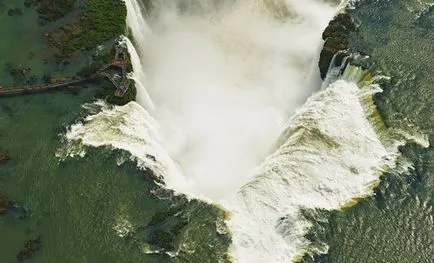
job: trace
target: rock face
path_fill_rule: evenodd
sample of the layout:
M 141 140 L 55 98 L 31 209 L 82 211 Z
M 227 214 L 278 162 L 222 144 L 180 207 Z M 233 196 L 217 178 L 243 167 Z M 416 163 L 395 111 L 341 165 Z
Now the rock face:
M 323 80 L 326 76 L 329 68 L 329 66 L 332 61 L 335 54 L 338 54 L 335 61 L 336 65 L 340 64 L 345 56 L 345 52 L 348 48 L 349 43 L 348 41 L 348 37 L 351 32 L 356 30 L 356 26 L 354 22 L 350 16 L 346 13 L 340 13 L 332 20 L 324 31 L 322 37 L 325 42 L 322 50 L 320 55 L 319 66 L 321 77 Z

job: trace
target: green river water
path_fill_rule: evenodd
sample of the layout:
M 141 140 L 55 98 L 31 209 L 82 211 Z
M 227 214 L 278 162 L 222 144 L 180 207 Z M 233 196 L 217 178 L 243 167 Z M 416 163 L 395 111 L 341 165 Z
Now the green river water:
M 190 201 L 181 196 L 175 196 L 170 191 L 161 189 L 130 161 L 118 166 L 115 161 L 128 154 L 105 148 L 89 149 L 85 158 L 69 158 L 62 162 L 54 155 L 63 143 L 60 135 L 67 127 L 86 115 L 82 105 L 93 101 L 96 91 L 93 86 L 76 92 L 58 92 L 0 98 L 0 149 L 7 150 L 12 159 L 6 165 L 0 165 L 0 190 L 30 211 L 23 219 L 21 213 L 11 211 L 0 217 L 0 263 L 17 262 L 16 256 L 29 238 L 42 236 L 43 247 L 29 262 L 49 263 L 54 262 L 226 262 L 225 253 L 231 237 L 216 233 L 216 222 L 223 217 L 223 212 L 216 207 L 197 201 Z M 415 166 L 410 172 L 385 174 L 375 195 L 348 209 L 333 212 L 319 211 L 327 221 L 312 218 L 315 227 L 308 236 L 313 242 L 326 242 L 330 247 L 329 254 L 305 258 L 304 262 L 378 263 L 427 263 L 434 262 L 434 224 L 433 220 L 434 176 L 434 150 L 413 144 L 402 148 L 403 155 Z M 434 143 L 434 89 L 434 9 L 423 10 L 423 1 L 396 0 L 391 1 L 365 1 L 351 13 L 361 24 L 359 31 L 352 34 L 351 45 L 354 50 L 363 51 L 371 55 L 368 65 L 373 73 L 384 74 L 391 77 L 391 81 L 384 84 L 385 91 L 375 98 L 381 115 L 388 126 L 411 133 L 417 130 L 429 136 L 430 141 Z M 31 73 L 40 77 L 45 73 L 66 77 L 78 69 L 77 63 L 64 67 L 56 64 L 43 39 L 44 28 L 38 25 L 36 12 L 32 9 L 25 9 L 21 0 L 0 0 L 0 85 L 7 87 L 19 84 L 22 79 L 14 80 L 6 70 L 7 61 L 19 66 L 31 67 Z M 149 240 L 170 240 L 179 253 L 175 258 L 165 254 L 146 254 L 165 245 L 150 247 Z M 140 230 L 121 239 L 116 228 L 130 225 Z M 23 16 L 8 16 L 7 9 L 21 7 Z M 151 194 L 150 190 L 157 190 L 157 195 Z M 414 19 L 419 13 L 421 18 Z
M 330 244 L 329 253 L 315 259 L 315 262 L 397 262 L 427 263 L 434 262 L 434 224 L 433 220 L 434 190 L 434 150 L 432 146 L 425 148 L 415 145 L 408 145 L 400 149 L 408 161 L 413 164 L 413 169 L 406 173 L 394 172 L 383 175 L 381 184 L 375 191 L 375 195 L 362 202 L 350 209 L 331 213 L 328 224 L 324 225 L 318 223 L 316 237 Z M 350 13 L 360 26 L 358 31 L 352 34 L 350 44 L 352 51 L 362 51 L 371 56 L 365 64 L 373 74 L 388 76 L 392 78 L 381 85 L 384 91 L 376 96 L 375 100 L 381 116 L 389 128 L 415 134 L 419 131 L 428 136 L 431 146 L 434 141 L 434 55 L 434 1 L 406 1 L 402 0 L 386 1 L 370 1 L 363 1 Z
M 0 190 L 30 211 L 30 215 L 24 219 L 20 218 L 21 214 L 12 212 L 6 214 L 0 218 L 0 263 L 17 262 L 16 256 L 23 248 L 28 239 L 42 236 L 43 248 L 28 262 L 171 262 L 170 256 L 164 255 L 146 255 L 143 251 L 145 247 L 146 233 L 127 239 L 120 238 L 114 228 L 127 220 L 134 226 L 146 225 L 158 210 L 163 216 L 155 215 L 151 232 L 161 229 L 168 229 L 182 219 L 174 215 L 183 207 L 183 220 L 194 226 L 186 235 L 195 235 L 195 242 L 202 239 L 209 239 L 208 235 L 215 235 L 215 217 L 219 212 L 207 205 L 193 201 L 189 203 L 183 198 L 152 198 L 148 192 L 156 185 L 142 172 L 137 170 L 131 161 L 120 167 L 116 165 L 116 158 L 123 154 L 106 149 L 89 150 L 86 158 L 69 159 L 63 163 L 55 156 L 56 150 L 62 146 L 61 134 L 67 126 L 85 115 L 81 105 L 87 102 L 92 102 L 96 91 L 93 86 L 76 93 L 66 92 L 45 93 L 23 96 L 0 98 L 0 148 L 8 151 L 12 160 L 0 168 Z M 31 67 L 31 73 L 40 77 L 45 73 L 50 73 L 54 76 L 67 76 L 78 70 L 72 65 L 64 67 L 56 64 L 45 44 L 43 37 L 44 29 L 38 25 L 36 12 L 32 9 L 25 9 L 22 1 L 5 0 L 0 2 L 0 77 L 2 86 L 7 87 L 23 84 L 23 79 L 14 80 L 7 71 L 5 63 L 9 62 L 21 67 Z M 7 16 L 7 9 L 17 7 L 22 8 L 23 16 Z M 210 241 L 217 247 L 227 242 L 226 238 Z M 206 252 L 205 254 L 224 253 L 224 249 Z M 167 197 L 171 196 L 163 191 L 162 195 Z M 198 226 L 206 224 L 199 232 Z M 190 262 L 214 262 L 212 261 L 194 261 Z M 31 51 L 35 56 L 28 55 Z

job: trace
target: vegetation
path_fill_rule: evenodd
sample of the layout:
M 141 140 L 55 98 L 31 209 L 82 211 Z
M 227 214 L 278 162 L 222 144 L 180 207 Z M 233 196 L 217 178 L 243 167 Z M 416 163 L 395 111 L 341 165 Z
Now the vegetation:
M 109 103 L 119 105 L 121 106 L 126 104 L 131 101 L 134 101 L 136 97 L 137 91 L 134 84 L 135 83 L 131 83 L 128 90 L 124 95 L 122 98 L 117 97 L 114 95 L 116 90 L 116 87 L 110 83 L 106 84 L 108 85 L 104 85 L 98 90 L 97 97 L 97 98 L 104 99 Z
M 125 23 L 125 18 L 127 14 L 125 3 L 121 0 L 95 0 L 91 1 L 87 1 L 82 8 L 82 12 L 80 22 L 81 26 L 86 29 L 79 42 L 83 46 L 88 49 L 95 47 L 95 43 L 102 43 L 102 42 L 117 36 L 123 34 L 126 26 Z
M 53 30 L 49 31 L 46 35 L 48 44 L 53 50 L 58 62 L 68 63 L 73 58 L 82 51 L 94 49 L 101 45 L 106 46 L 103 48 L 98 48 L 92 59 L 92 63 L 82 68 L 77 74 L 81 77 L 85 78 L 89 77 L 108 64 L 113 58 L 115 52 L 113 48 L 105 48 L 113 44 L 117 37 L 125 32 L 126 25 L 125 21 L 127 13 L 126 7 L 123 0 L 83 0 L 78 2 L 78 8 L 74 8 L 77 0 L 25 0 L 25 6 L 30 7 L 35 6 L 40 15 L 40 21 L 51 22 L 63 17 L 67 14 L 71 14 L 62 25 Z M 122 98 L 114 96 L 116 89 L 109 81 L 104 80 L 97 94 L 98 98 L 105 99 L 107 102 L 119 105 L 123 105 L 135 99 L 136 95 L 136 90 L 132 82 L 129 88 Z M 126 69 L 127 72 L 133 69 L 130 64 Z M 17 69 L 12 69 L 15 75 L 19 76 Z
M 25 6 L 29 7 L 33 5 L 37 5 L 37 10 L 39 14 L 40 21 L 43 23 L 50 22 L 54 21 L 62 17 L 67 13 L 72 10 L 76 1 L 74 0 L 43 0 L 39 1 L 35 0 L 25 0 Z
M 89 50 L 99 45 L 124 33 L 126 25 L 125 20 L 127 10 L 125 4 L 122 0 L 86 0 L 80 8 L 78 20 L 72 23 L 67 24 L 51 32 L 47 35 L 47 39 L 50 46 L 57 49 L 56 56 L 63 59 L 72 57 L 76 51 L 83 50 Z

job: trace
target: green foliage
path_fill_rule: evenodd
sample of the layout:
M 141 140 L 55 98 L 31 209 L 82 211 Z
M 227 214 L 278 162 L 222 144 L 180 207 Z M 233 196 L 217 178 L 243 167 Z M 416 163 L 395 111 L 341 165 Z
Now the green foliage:
M 120 0 L 95 0 L 91 1 L 86 1 L 82 8 L 80 23 L 82 29 L 82 33 L 75 44 L 85 48 L 90 49 L 101 43 L 124 33 L 125 29 L 125 19 L 127 12 L 124 2 Z
M 55 39 L 52 41 L 59 50 L 58 57 L 71 57 L 76 50 L 89 50 L 98 46 L 99 45 L 124 33 L 126 26 L 125 21 L 127 12 L 125 4 L 122 0 L 86 0 L 80 8 L 80 17 L 77 22 L 65 25 L 58 30 L 54 31 L 52 35 Z
M 117 97 L 114 95 L 116 90 L 116 87 L 110 83 L 106 84 L 108 85 L 103 85 L 98 91 L 98 92 L 96 96 L 97 98 L 106 100 L 109 103 L 122 106 L 126 104 L 131 101 L 134 101 L 136 97 L 137 91 L 134 84 L 135 83 L 131 83 L 129 88 L 122 98 Z
M 75 1 L 76 0 L 41 0 L 37 6 L 37 10 L 41 19 L 46 21 L 50 21 L 50 22 L 62 17 L 74 7 Z M 33 2 L 37 3 L 37 1 L 31 1 L 27 0 L 25 3 L 26 6 L 30 6 Z

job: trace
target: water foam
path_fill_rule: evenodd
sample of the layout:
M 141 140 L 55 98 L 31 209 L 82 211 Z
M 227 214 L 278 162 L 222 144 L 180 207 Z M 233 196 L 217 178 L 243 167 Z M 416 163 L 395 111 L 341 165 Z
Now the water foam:
M 138 82 L 147 90 L 155 106 L 152 116 L 159 122 L 164 146 L 180 166 L 186 179 L 186 184 L 167 184 L 170 188 L 197 196 L 218 200 L 236 192 L 242 185 L 249 181 L 257 166 L 270 153 L 276 138 L 284 127 L 285 119 L 295 111 L 317 87 L 305 85 L 311 66 L 316 63 L 317 49 L 321 33 L 336 9 L 319 1 L 252 1 L 210 1 L 188 1 L 154 2 L 154 14 L 150 14 L 152 25 L 148 26 L 138 0 L 127 0 L 128 14 L 127 22 L 134 38 L 140 61 L 133 58 L 133 68 L 147 73 L 137 72 Z
M 379 176 L 384 170 L 394 167 L 398 148 L 386 148 L 365 115 L 369 105 L 362 105 L 367 92 L 378 92 L 370 86 L 359 89 L 357 82 L 344 78 L 332 83 L 325 89 L 313 95 L 301 109 L 290 119 L 288 128 L 283 135 L 282 144 L 263 164 L 253 180 L 241 188 L 233 199 L 228 199 L 224 204 L 233 212 L 228 224 L 232 230 L 233 241 L 232 252 L 238 262 L 289 262 L 303 254 L 309 246 L 309 242 L 304 237 L 311 225 L 301 215 L 302 209 L 338 209 L 353 199 L 372 194 L 372 189 L 379 181 Z
M 96 103 L 103 107 L 99 113 L 87 116 L 82 122 L 72 125 L 67 132 L 66 137 L 68 144 L 58 152 L 58 156 L 65 155 L 74 156 L 77 152 L 83 157 L 85 153 L 82 147 L 84 145 L 95 147 L 107 147 L 125 150 L 131 153 L 133 161 L 137 161 L 140 168 L 152 170 L 157 177 L 166 180 L 169 178 L 169 183 L 174 184 L 182 182 L 181 176 L 178 168 L 161 145 L 158 129 L 158 125 L 145 109 L 135 102 L 132 102 L 124 106 L 117 106 L 111 107 L 100 101 Z M 179 180 L 174 182 L 170 180 Z
M 371 118 L 376 113 L 371 94 L 381 91 L 367 79 L 364 72 L 349 66 L 343 78 L 328 79 L 329 84 L 311 97 L 289 121 L 284 122 L 314 89 L 305 85 L 305 79 L 315 55 L 316 40 L 332 9 L 315 1 L 302 2 L 288 1 L 288 13 L 277 12 L 264 2 L 277 4 L 283 1 L 237 1 L 231 12 L 227 10 L 202 14 L 180 13 L 178 9 L 165 6 L 160 11 L 151 30 L 146 23 L 137 0 L 126 0 L 129 13 L 128 23 L 134 36 L 137 52 L 132 44 L 128 43 L 135 72 L 133 77 L 143 92 L 149 92 L 154 104 L 140 102 L 149 112 L 133 102 L 122 107 L 104 108 L 100 113 L 87 117 L 83 124 L 73 125 L 67 135 L 69 141 L 97 147 L 108 146 L 129 151 L 144 169 L 149 168 L 162 177 L 169 188 L 216 200 L 232 213 L 227 222 L 233 237 L 231 253 L 236 261 L 241 263 L 270 262 L 289 262 L 310 248 L 304 236 L 311 225 L 301 216 L 302 209 L 337 209 L 354 199 L 371 194 L 381 172 L 395 164 L 396 144 L 383 142 L 376 131 L 381 125 Z M 280 137 L 274 151 L 258 169 L 257 164 L 268 154 L 280 133 Z M 173 157 L 182 166 L 183 176 L 169 156 Z M 317 15 L 324 7 L 327 13 L 318 20 Z M 192 49 L 199 54 L 193 57 Z M 281 133 L 284 123 L 287 129 Z
M 233 196 L 220 201 L 221 205 L 230 211 L 231 216 L 226 223 L 230 228 L 233 241 L 231 252 L 236 262 L 288 262 L 310 250 L 309 243 L 304 237 L 311 225 L 301 215 L 302 209 L 338 209 L 354 199 L 372 194 L 372 189 L 379 181 L 379 175 L 385 170 L 394 166 L 397 155 L 397 144 L 383 142 L 368 118 L 372 105 L 366 104 L 366 97 L 380 91 L 372 84 L 359 88 L 361 82 L 354 79 L 361 74 L 349 74 L 348 71 L 363 72 L 356 68 L 348 67 L 346 78 L 336 80 L 323 90 L 313 95 L 288 122 L 287 128 L 281 136 L 277 150 L 260 166 L 253 179 L 245 185 Z M 83 122 L 72 126 L 67 134 L 67 139 L 71 142 L 80 141 L 80 145 L 87 145 L 96 147 L 107 146 L 129 151 L 143 169 L 149 168 L 171 185 L 185 183 L 184 178 L 159 142 L 158 123 L 138 104 L 133 102 L 121 107 L 103 107 L 101 112 L 87 117 Z

